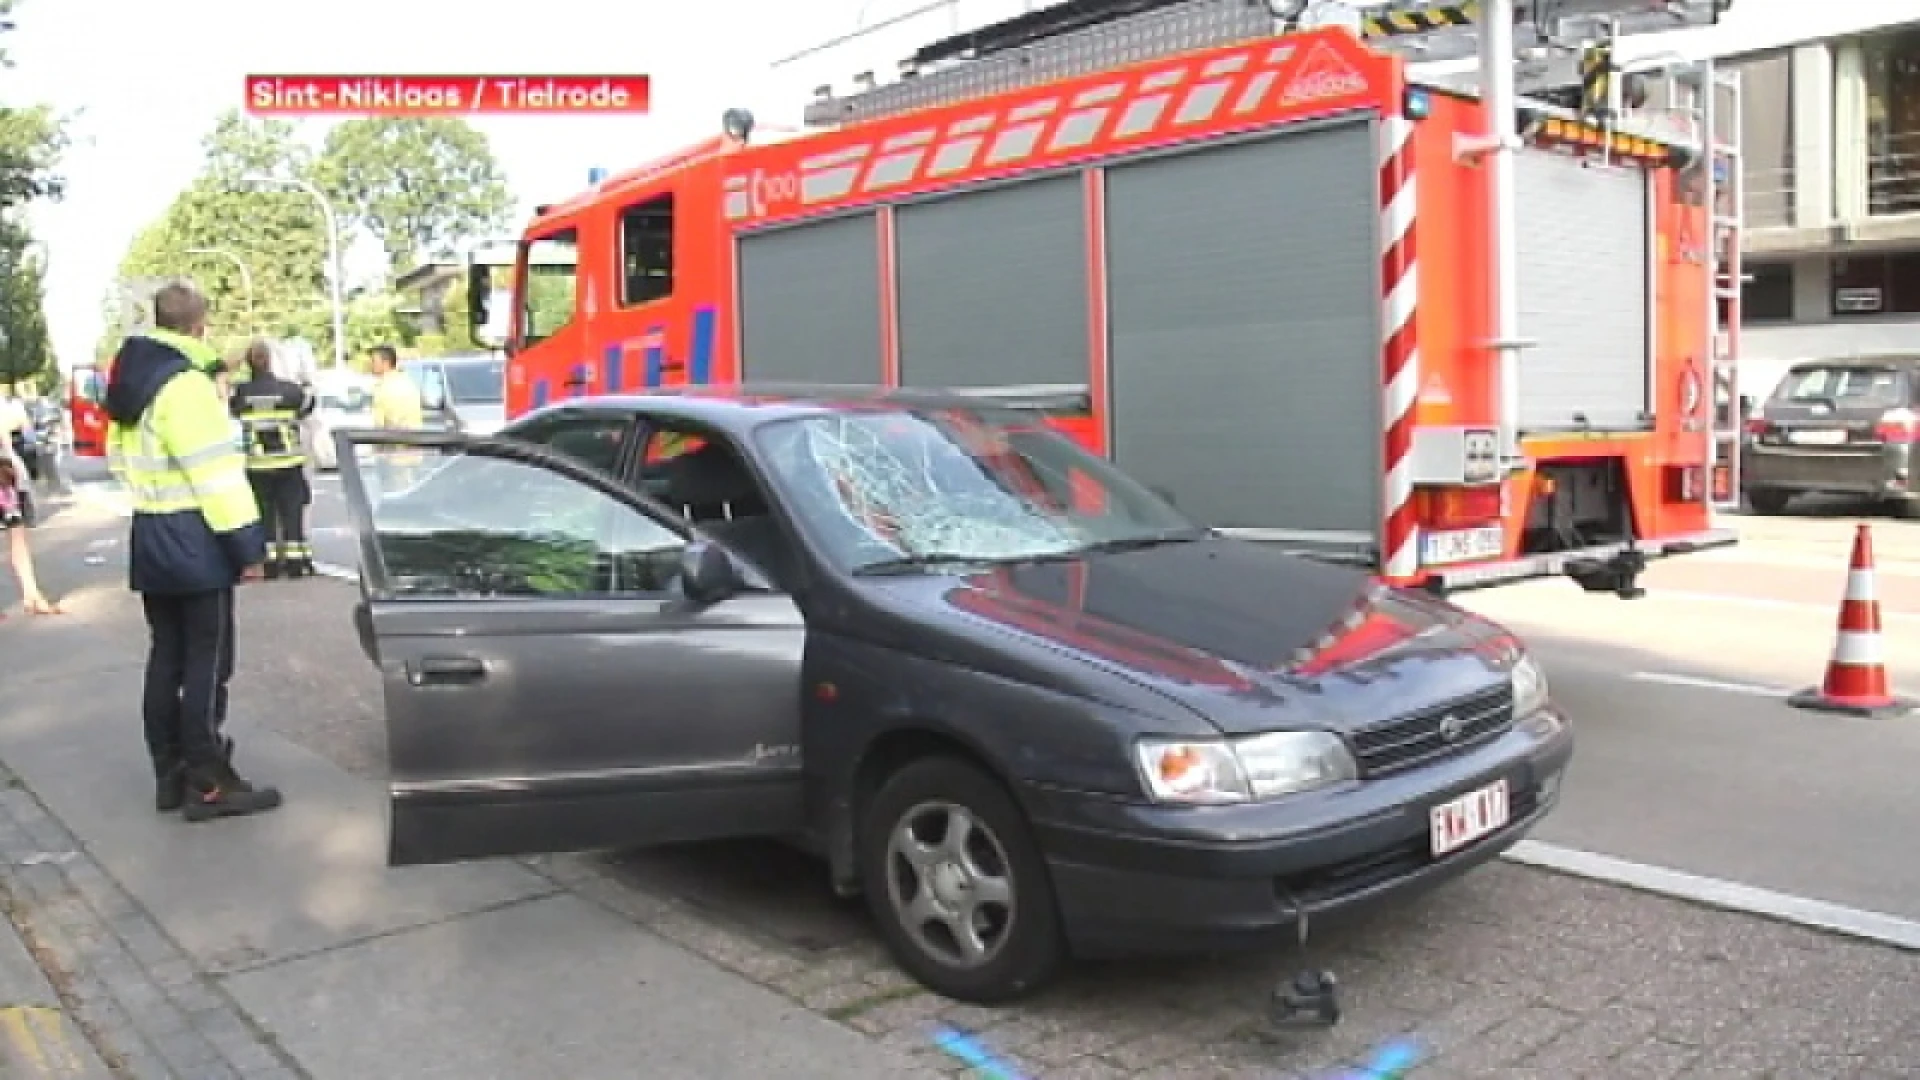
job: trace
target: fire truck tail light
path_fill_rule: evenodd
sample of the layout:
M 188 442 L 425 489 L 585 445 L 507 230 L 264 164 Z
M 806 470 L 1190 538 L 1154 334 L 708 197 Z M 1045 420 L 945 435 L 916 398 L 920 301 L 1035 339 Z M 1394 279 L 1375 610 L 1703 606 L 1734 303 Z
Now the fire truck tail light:
M 1499 520 L 1502 516 L 1501 489 L 1497 486 L 1483 487 L 1433 489 L 1429 491 L 1426 510 L 1426 523 L 1428 527 L 1439 530 L 1469 527 Z
M 1914 410 L 1902 408 L 1891 410 L 1885 413 L 1876 427 L 1876 435 L 1882 443 L 1902 444 L 1920 442 L 1920 417 Z
M 1679 465 L 1666 467 L 1666 500 L 1670 502 L 1691 503 L 1704 501 L 1706 494 L 1706 469 L 1701 465 Z

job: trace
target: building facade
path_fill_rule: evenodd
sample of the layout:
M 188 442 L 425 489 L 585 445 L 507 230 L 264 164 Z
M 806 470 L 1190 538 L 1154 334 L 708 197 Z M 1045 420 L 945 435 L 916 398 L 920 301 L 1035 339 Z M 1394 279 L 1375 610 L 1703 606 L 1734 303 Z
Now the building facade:
M 1742 394 L 1768 395 L 1787 365 L 1800 360 L 1888 352 L 1920 352 L 1920 16 L 1908 21 L 1723 57 L 1720 62 L 1742 72 L 1741 142 L 1745 188 L 1745 274 L 1740 365 Z

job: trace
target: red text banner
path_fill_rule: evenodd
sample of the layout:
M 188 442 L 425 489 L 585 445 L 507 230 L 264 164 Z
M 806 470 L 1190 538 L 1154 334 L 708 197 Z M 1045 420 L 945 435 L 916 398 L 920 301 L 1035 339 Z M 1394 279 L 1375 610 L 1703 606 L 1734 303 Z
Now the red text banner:
M 291 75 L 249 75 L 245 83 L 246 110 L 253 115 L 303 116 L 334 115 L 423 116 L 459 114 L 510 115 L 632 115 L 649 111 L 651 82 L 646 75 Z

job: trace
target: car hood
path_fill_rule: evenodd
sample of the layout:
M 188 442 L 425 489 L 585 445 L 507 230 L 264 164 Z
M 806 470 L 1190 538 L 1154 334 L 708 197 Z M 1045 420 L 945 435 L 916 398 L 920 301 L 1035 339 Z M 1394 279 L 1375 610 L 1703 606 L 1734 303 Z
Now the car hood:
M 506 424 L 505 405 L 498 404 L 455 403 L 454 408 L 463 434 L 485 437 L 495 434 Z
M 1351 731 L 1504 684 L 1512 639 L 1502 628 L 1439 599 L 1385 585 L 1370 574 L 1292 556 L 1260 544 L 1217 536 L 1137 550 L 1007 567 L 960 576 L 887 579 L 886 585 L 938 620 L 1062 653 L 1120 675 L 1201 716 L 1226 733 L 1311 729 Z

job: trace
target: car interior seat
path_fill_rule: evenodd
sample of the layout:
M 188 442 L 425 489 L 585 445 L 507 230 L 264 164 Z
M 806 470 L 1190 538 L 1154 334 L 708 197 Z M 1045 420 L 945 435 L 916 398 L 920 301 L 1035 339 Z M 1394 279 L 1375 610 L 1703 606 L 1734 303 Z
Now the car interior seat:
M 778 522 L 774 519 L 754 477 L 727 447 L 712 442 L 665 464 L 659 471 L 661 500 L 679 509 L 684 516 L 720 543 L 748 559 L 778 582 L 787 582 L 791 567 L 790 552 Z

